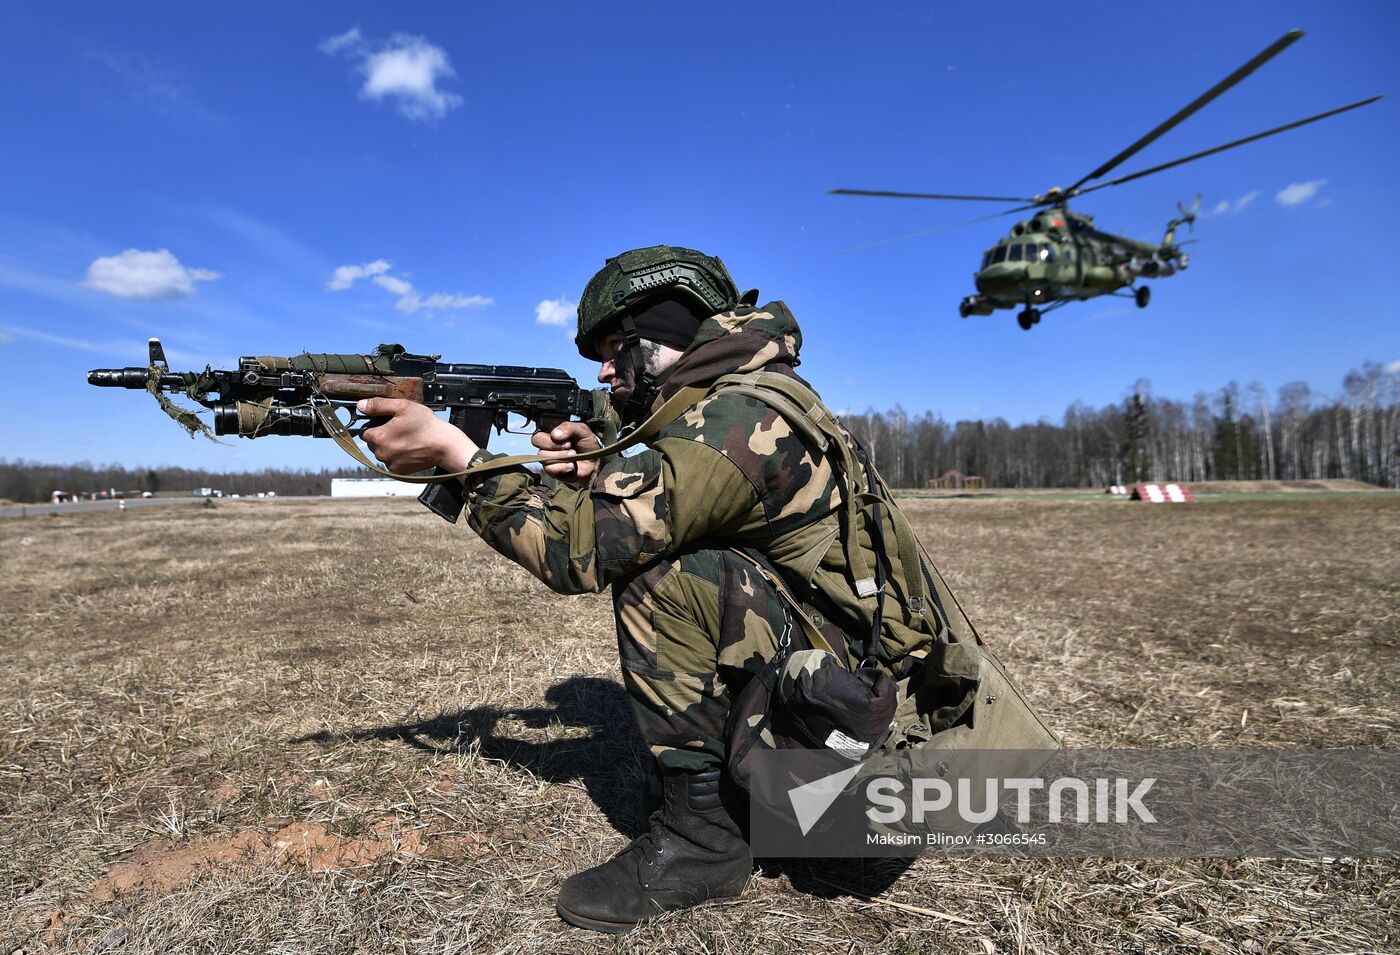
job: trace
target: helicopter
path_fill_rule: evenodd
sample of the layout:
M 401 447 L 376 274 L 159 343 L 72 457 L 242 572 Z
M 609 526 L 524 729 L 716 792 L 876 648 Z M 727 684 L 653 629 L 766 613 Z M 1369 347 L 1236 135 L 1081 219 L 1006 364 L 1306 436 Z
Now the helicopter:
M 1179 216 L 1171 220 L 1159 245 L 1098 230 L 1092 216 L 1070 210 L 1068 200 L 1144 177 L 1374 103 L 1383 97 L 1378 95 L 1161 164 L 1091 185 L 1211 102 L 1304 35 L 1296 29 L 1285 34 L 1238 69 L 1109 160 L 1066 188 L 1055 187 L 1032 197 L 961 195 L 832 188 L 828 194 L 916 199 L 1018 203 L 1014 208 L 890 241 L 923 235 L 1029 211 L 1032 216 L 1014 225 L 1007 236 L 985 252 L 979 270 L 973 274 L 978 294 L 965 297 L 958 306 L 961 317 L 991 315 L 995 310 L 1021 307 L 1017 323 L 1028 332 L 1045 314 L 1068 304 L 1106 295 L 1132 298 L 1139 309 L 1148 306 L 1152 290 L 1138 280 L 1164 278 L 1188 268 L 1189 257 L 1177 240 L 1176 231 L 1184 225 L 1194 229 L 1201 196 L 1189 208 L 1178 201 Z

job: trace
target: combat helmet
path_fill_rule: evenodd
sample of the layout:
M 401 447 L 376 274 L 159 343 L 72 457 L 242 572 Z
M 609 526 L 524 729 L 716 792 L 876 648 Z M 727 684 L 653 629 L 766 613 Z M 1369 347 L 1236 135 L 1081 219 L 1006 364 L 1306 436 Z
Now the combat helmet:
M 576 346 L 583 357 L 596 361 L 603 360 L 596 344 L 609 333 L 620 330 L 628 338 L 625 347 L 636 347 L 637 333 L 630 319 L 648 305 L 664 297 L 680 298 L 707 315 L 734 309 L 739 303 L 740 296 L 733 280 L 721 260 L 688 248 L 659 245 L 628 251 L 606 260 L 605 266 L 586 285 L 578 309 Z

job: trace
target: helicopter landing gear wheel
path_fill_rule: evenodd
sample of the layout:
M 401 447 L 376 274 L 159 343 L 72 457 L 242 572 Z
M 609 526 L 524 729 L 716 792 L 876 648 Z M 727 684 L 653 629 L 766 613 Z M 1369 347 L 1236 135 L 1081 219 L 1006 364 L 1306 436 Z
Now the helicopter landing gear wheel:
M 1135 302 L 1138 308 L 1144 308 L 1148 306 L 1151 294 L 1151 289 L 1145 285 L 1136 289 L 1134 295 Z
M 1018 323 L 1023 330 L 1029 331 L 1031 327 L 1040 321 L 1040 314 L 1039 310 L 1028 307 L 1018 314 Z

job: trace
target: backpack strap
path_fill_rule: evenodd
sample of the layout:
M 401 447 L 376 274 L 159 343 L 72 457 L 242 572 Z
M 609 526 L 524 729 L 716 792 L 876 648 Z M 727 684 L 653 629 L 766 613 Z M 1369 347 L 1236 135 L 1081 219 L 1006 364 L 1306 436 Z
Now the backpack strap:
M 874 655 L 879 645 L 879 632 L 888 567 L 883 511 L 888 510 L 910 600 L 924 607 L 928 603 L 919 542 L 908 522 L 897 517 L 892 492 L 871 466 L 862 448 L 849 444 L 836 419 L 808 386 L 789 376 L 762 371 L 722 377 L 715 382 L 714 390 L 745 395 L 772 407 L 822 453 L 831 453 L 846 478 L 845 505 L 842 512 L 843 544 L 851 584 L 858 597 L 877 596 L 871 640 L 862 650 L 862 655 Z M 877 559 L 873 569 L 859 541 L 859 532 L 867 505 L 871 510 L 868 531 Z M 935 602 L 941 607 L 936 588 L 932 590 Z

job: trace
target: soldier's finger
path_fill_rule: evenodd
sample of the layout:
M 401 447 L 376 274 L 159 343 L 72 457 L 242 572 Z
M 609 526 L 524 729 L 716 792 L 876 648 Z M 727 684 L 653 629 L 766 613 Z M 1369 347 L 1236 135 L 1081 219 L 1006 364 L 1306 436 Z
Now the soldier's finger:
M 545 432 L 536 432 L 531 438 L 531 444 L 542 452 L 551 451 L 559 452 L 568 449 L 568 443 L 562 444 L 555 440 L 553 433 Z
M 403 399 L 376 397 L 361 400 L 357 402 L 357 410 L 363 415 L 374 417 L 390 417 L 398 414 L 404 410 L 407 405 L 411 403 Z
M 591 430 L 582 422 L 568 421 L 562 423 L 551 432 L 551 436 L 558 442 L 567 442 L 571 445 L 577 446 L 579 441 L 592 436 Z

